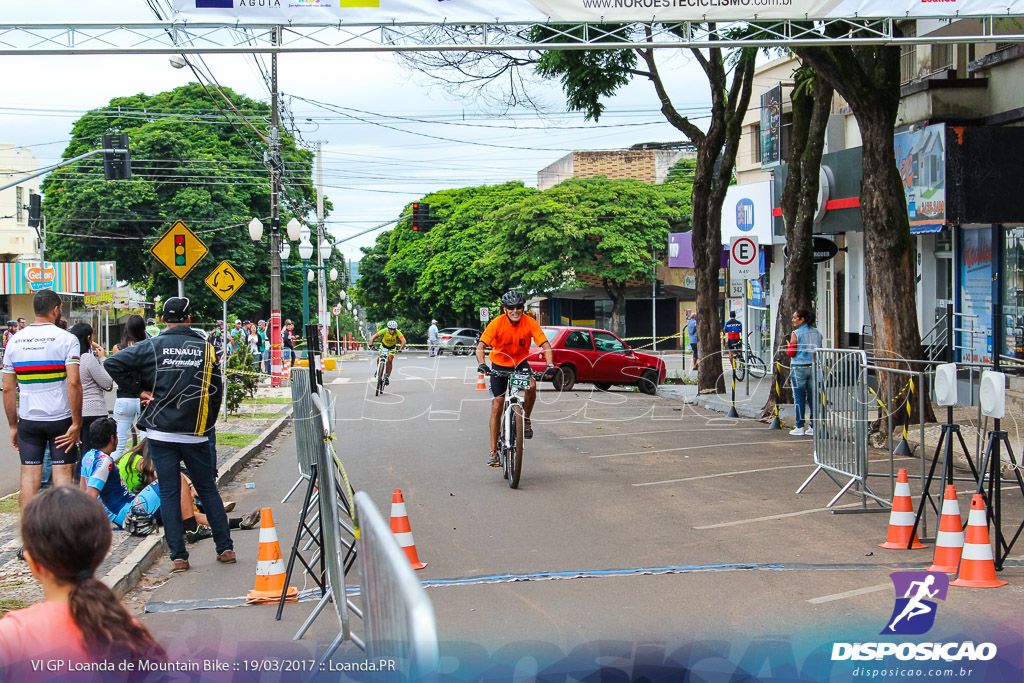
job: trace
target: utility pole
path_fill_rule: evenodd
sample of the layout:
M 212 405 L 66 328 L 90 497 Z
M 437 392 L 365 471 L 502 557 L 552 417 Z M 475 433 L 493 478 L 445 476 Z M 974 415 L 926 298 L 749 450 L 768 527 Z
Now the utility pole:
M 271 53 L 271 124 L 268 156 L 271 174 L 271 221 L 270 240 L 271 262 L 271 370 L 272 374 L 271 385 L 278 388 L 282 384 L 281 283 L 280 232 L 279 198 L 281 169 L 279 147 L 278 60 L 278 54 L 276 50 Z M 280 38 L 280 28 L 275 26 L 272 30 L 272 43 L 277 48 Z
M 318 329 L 321 336 L 322 347 L 326 352 L 328 348 L 329 326 L 330 319 L 327 307 L 327 274 L 324 268 L 324 261 L 321 251 L 322 246 L 329 243 L 325 225 L 323 190 L 323 170 L 322 141 L 317 141 L 316 146 L 317 170 L 317 204 L 318 236 L 317 245 L 318 303 L 318 322 L 320 326 Z

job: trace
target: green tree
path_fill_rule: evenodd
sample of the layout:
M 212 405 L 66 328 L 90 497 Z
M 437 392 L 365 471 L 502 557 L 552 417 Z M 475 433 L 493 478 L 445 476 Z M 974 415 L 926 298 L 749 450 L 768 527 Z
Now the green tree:
M 651 281 L 655 251 L 667 244 L 668 232 L 684 223 L 689 196 L 682 185 L 657 186 L 634 180 L 595 179 L 570 179 L 543 192 L 526 197 L 497 211 L 493 222 L 509 227 L 505 239 L 491 251 L 490 260 L 511 273 L 511 281 L 529 292 L 547 293 L 578 285 L 580 275 L 599 279 L 613 304 L 611 319 L 613 331 L 622 334 L 626 285 L 631 280 Z
M 225 114 L 201 85 L 191 84 L 164 93 L 114 98 L 106 108 L 88 112 L 73 125 L 72 138 L 62 156 L 67 159 L 100 146 L 103 133 L 128 132 L 132 154 L 133 177 L 127 181 L 103 182 L 101 161 L 96 156 L 49 174 L 42 187 L 48 230 L 47 257 L 56 260 L 83 260 L 99 257 L 116 261 L 118 278 L 146 290 L 148 297 L 173 295 L 178 289 L 174 276 L 148 253 L 150 246 L 178 219 L 186 223 L 205 243 L 210 251 L 185 281 L 185 289 L 200 319 L 220 318 L 221 302 L 201 281 L 221 259 L 228 259 L 247 280 L 231 301 L 231 309 L 248 318 L 269 318 L 270 255 L 265 240 L 257 245 L 248 238 L 246 225 L 255 215 L 269 227 L 270 177 L 261 160 L 265 144 L 238 116 Z M 315 200 L 310 181 L 312 153 L 296 147 L 293 138 L 282 135 L 282 156 L 284 163 L 283 223 L 292 215 L 304 216 Z M 251 121 L 264 128 L 270 113 L 268 105 L 237 95 L 225 87 L 224 92 Z M 301 283 L 298 277 L 281 289 L 284 313 L 301 312 Z

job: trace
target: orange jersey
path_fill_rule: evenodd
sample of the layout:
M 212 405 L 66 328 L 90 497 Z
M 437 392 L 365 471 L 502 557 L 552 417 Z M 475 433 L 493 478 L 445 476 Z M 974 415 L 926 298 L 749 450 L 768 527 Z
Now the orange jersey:
M 513 324 L 505 313 L 490 321 L 479 340 L 492 348 L 489 358 L 493 364 L 505 367 L 514 367 L 526 360 L 529 355 L 531 346 L 531 338 L 538 345 L 542 345 L 548 341 L 536 319 L 524 314 L 517 326 Z

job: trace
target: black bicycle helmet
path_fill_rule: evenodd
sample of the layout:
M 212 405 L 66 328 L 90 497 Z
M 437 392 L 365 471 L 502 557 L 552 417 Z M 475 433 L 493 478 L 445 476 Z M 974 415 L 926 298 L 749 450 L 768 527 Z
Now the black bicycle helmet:
M 147 512 L 143 506 L 134 504 L 127 514 L 122 525 L 125 530 L 132 536 L 146 536 L 156 530 L 157 524 L 153 516 Z
M 525 304 L 525 297 L 521 292 L 514 290 L 510 290 L 501 297 L 501 304 L 505 307 L 513 307 L 523 305 Z

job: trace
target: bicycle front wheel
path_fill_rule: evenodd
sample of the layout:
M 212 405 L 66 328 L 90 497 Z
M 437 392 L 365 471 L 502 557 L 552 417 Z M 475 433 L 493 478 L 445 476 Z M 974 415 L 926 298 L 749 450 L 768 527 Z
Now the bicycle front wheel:
M 510 488 L 514 489 L 518 487 L 520 479 L 523 453 L 524 431 L 524 422 L 522 405 L 512 405 L 511 414 L 511 430 L 509 436 L 509 447 L 507 455 L 507 478 Z
M 384 370 L 386 366 L 382 363 L 379 363 L 377 372 L 376 391 L 375 396 L 379 396 L 383 390 L 383 384 Z

